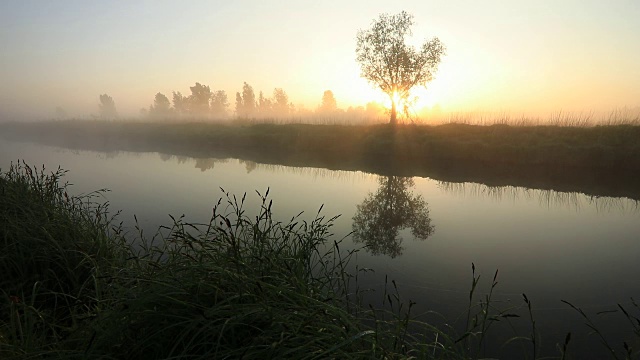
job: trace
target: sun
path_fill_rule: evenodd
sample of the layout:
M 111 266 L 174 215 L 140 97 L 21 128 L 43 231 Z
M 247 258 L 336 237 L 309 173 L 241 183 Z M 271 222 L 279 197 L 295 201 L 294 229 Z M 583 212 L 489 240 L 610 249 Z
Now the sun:
M 372 102 L 379 104 L 389 110 L 391 109 L 391 100 L 390 96 L 382 91 L 377 86 L 373 86 L 362 79 L 354 77 L 352 82 L 348 83 L 343 92 L 356 95 L 346 101 L 353 106 L 360 106 Z M 411 89 L 407 102 L 409 113 L 418 113 L 425 108 L 432 108 L 442 102 L 438 94 L 438 88 L 432 84 L 428 84 L 428 87 L 422 86 L 417 86 Z M 397 94 L 393 94 L 393 97 L 396 102 L 398 114 L 403 114 L 405 103 L 401 100 Z
M 398 108 L 399 108 L 404 105 L 404 104 L 400 96 L 397 91 L 394 91 L 391 96 L 391 100 L 395 103 Z M 391 103 L 388 105 L 391 106 Z

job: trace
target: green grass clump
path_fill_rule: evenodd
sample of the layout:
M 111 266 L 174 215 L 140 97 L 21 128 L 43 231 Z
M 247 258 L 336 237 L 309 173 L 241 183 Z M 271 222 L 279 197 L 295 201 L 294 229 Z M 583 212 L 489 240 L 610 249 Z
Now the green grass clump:
M 408 347 L 409 337 L 396 316 L 361 309 L 350 292 L 348 265 L 353 252 L 340 252 L 340 241 L 329 241 L 333 219 L 318 215 L 311 221 L 302 221 L 299 215 L 286 224 L 273 220 L 268 194 L 260 195 L 263 203 L 256 216 L 247 215 L 243 207 L 244 201 L 229 195 L 215 206 L 211 221 L 206 224 L 191 224 L 178 217 L 171 228 L 161 228 L 152 241 L 140 238 L 128 243 L 122 230 L 109 215 L 108 206 L 95 200 L 96 193 L 78 196 L 69 195 L 61 181 L 64 171 L 47 172 L 17 162 L 0 175 L 1 292 L 0 311 L 0 359 L 41 358 L 123 358 L 142 359 L 175 358 L 293 358 L 402 358 L 419 349 Z
M 242 207 L 243 202 L 230 197 L 227 204 L 219 203 L 209 224 L 198 225 L 184 223 L 182 219 L 176 219 L 162 245 L 144 249 L 132 259 L 128 274 L 120 274 L 109 311 L 104 312 L 97 332 L 101 334 L 94 343 L 96 348 L 109 348 L 112 355 L 133 357 L 166 358 L 187 355 L 202 358 L 320 358 L 330 356 L 342 357 L 365 349 L 360 347 L 358 339 L 368 335 L 346 310 L 343 265 L 347 258 L 336 257 L 331 247 L 323 251 L 332 220 L 319 216 L 310 222 L 293 220 L 287 225 L 274 221 L 265 195 L 260 213 L 254 218 L 247 217 Z M 222 205 L 229 205 L 231 213 L 218 213 Z
M 69 196 L 60 180 L 65 173 L 60 169 L 50 174 L 18 162 L 0 175 L 0 283 L 0 294 L 3 298 L 0 304 L 0 355 L 7 351 L 14 354 L 48 351 L 55 342 L 67 339 L 80 327 L 79 319 L 90 316 L 99 304 L 101 293 L 99 277 L 113 268 L 118 262 L 120 250 L 110 234 L 107 205 L 93 202 L 92 198 L 101 192 L 74 197 Z

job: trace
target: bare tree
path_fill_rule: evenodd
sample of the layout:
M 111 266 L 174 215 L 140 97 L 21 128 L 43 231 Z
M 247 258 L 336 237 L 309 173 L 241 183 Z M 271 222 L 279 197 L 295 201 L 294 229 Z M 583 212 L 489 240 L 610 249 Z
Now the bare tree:
M 419 50 L 405 43 L 405 37 L 412 34 L 413 16 L 404 11 L 396 15 L 382 14 L 373 22 L 370 29 L 357 31 L 356 61 L 361 65 L 361 76 L 378 87 L 390 97 L 391 105 L 390 124 L 397 124 L 397 110 L 398 102 L 406 100 L 412 88 L 419 85 L 425 85 L 432 80 L 442 57 L 445 53 L 445 47 L 437 37 L 423 43 Z

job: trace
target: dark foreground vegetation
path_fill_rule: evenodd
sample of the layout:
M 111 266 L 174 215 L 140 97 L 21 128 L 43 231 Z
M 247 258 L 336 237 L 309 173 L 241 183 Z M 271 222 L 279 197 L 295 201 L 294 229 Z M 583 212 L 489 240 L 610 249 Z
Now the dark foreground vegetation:
M 61 182 L 64 171 L 49 172 L 18 163 L 0 175 L 0 359 L 60 358 L 65 359 L 201 359 L 234 358 L 349 359 L 372 358 L 469 359 L 489 356 L 486 344 L 494 327 L 507 327 L 514 320 L 529 322 L 529 332 L 506 340 L 500 349 L 517 350 L 517 358 L 542 358 L 532 303 L 523 295 L 523 304 L 502 310 L 491 300 L 498 276 L 497 270 L 486 293 L 479 295 L 479 277 L 473 270 L 468 309 L 457 319 L 447 319 L 442 326 L 433 326 L 411 313 L 413 302 L 405 302 L 392 281 L 382 295 L 382 309 L 363 305 L 362 290 L 356 286 L 359 270 L 349 274 L 353 252 L 340 251 L 340 241 L 331 240 L 332 219 L 318 215 L 308 223 L 295 216 L 288 224 L 273 220 L 270 200 L 262 194 L 262 206 L 255 214 L 243 208 L 243 199 L 227 194 L 215 207 L 209 224 L 191 224 L 177 218 L 170 228 L 161 228 L 154 240 L 145 240 L 141 233 L 125 234 L 106 204 L 95 201 L 102 191 L 80 196 L 69 195 L 67 185 Z M 635 304 L 614 309 L 629 330 L 629 338 L 609 340 L 598 330 L 590 315 L 568 303 L 585 322 L 608 356 L 620 359 L 638 357 L 635 345 L 640 339 L 640 308 Z M 558 340 L 554 358 L 571 358 L 571 334 Z
M 393 176 L 421 176 L 449 182 L 475 182 L 495 186 L 508 185 L 561 191 L 580 192 L 596 196 L 627 197 L 640 200 L 640 187 L 636 179 L 640 172 L 640 125 L 606 125 L 589 127 L 546 125 L 529 126 L 448 124 L 435 126 L 403 125 L 380 125 L 358 126 L 289 124 L 285 125 L 263 124 L 164 123 L 113 121 L 90 121 L 71 120 L 36 123 L 0 123 L 0 136 L 10 139 L 25 140 L 69 148 L 102 151 L 149 151 L 197 157 L 237 158 L 268 164 L 317 167 L 339 170 L 358 170 Z

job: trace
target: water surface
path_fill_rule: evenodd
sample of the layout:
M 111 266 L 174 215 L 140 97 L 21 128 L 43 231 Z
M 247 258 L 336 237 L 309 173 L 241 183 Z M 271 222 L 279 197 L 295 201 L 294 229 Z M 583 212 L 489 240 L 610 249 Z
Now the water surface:
M 172 223 L 168 215 L 184 215 L 189 222 L 205 222 L 210 219 L 212 208 L 225 191 L 240 196 L 247 192 L 247 209 L 257 209 L 260 200 L 254 191 L 269 192 L 276 217 L 284 221 L 304 210 L 303 219 L 311 219 L 323 204 L 322 214 L 329 216 L 341 214 L 332 229 L 337 239 L 344 238 L 344 249 L 361 248 L 368 240 L 352 236 L 354 216 L 375 223 L 385 222 L 386 226 L 358 233 L 377 237 L 376 244 L 357 252 L 357 264 L 376 271 L 359 277 L 359 286 L 382 292 L 385 275 L 396 281 L 404 298 L 416 301 L 415 314 L 434 309 L 450 320 L 465 313 L 471 281 L 471 263 L 481 275 L 480 289 L 485 293 L 497 268 L 499 272 L 495 294 L 499 306 L 520 306 L 523 292 L 532 300 L 545 352 L 556 355 L 554 344 L 563 340 L 565 333 L 572 330 L 575 344 L 586 354 L 592 354 L 591 346 L 601 350 L 595 337 L 588 337 L 579 315 L 559 300 L 568 300 L 595 316 L 595 312 L 615 309 L 618 302 L 629 306 L 631 296 L 640 297 L 640 283 L 636 277 L 640 270 L 640 207 L 636 201 L 624 198 L 597 198 L 581 194 L 511 187 L 492 187 L 471 183 L 445 183 L 426 178 L 382 177 L 369 173 L 263 165 L 235 159 L 198 159 L 154 153 L 103 153 L 69 150 L 26 143 L 0 141 L 0 168 L 6 170 L 11 162 L 18 159 L 53 170 L 59 166 L 70 171 L 67 176 L 74 193 L 84 193 L 103 188 L 111 189 L 104 195 L 113 210 L 122 209 L 121 220 L 131 230 L 134 213 L 147 234 L 152 234 L 159 225 Z M 619 344 L 628 333 L 628 327 L 618 314 L 595 317 Z M 430 231 L 412 231 L 411 224 L 401 219 L 417 212 L 412 224 L 419 227 L 429 221 Z M 528 324 L 522 320 L 514 326 L 526 332 Z M 496 343 L 510 335 L 496 335 Z M 366 298 L 375 301 L 381 296 L 373 294 Z

